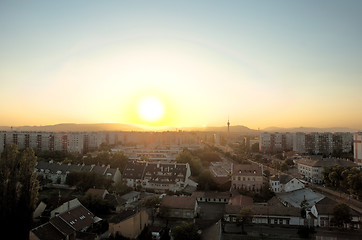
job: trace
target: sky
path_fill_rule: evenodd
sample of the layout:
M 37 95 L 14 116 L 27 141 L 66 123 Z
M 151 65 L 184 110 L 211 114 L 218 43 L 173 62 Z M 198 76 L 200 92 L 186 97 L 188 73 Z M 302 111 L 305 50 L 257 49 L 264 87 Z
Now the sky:
M 274 126 L 283 127 L 348 127 L 362 129 L 362 15 L 362 1 L 307 0 L 303 1 L 88 1 L 0 1 L 0 126 L 43 125 L 62 123 L 118 123 L 181 127 L 224 126 L 229 118 L 231 125 L 243 125 L 254 129 Z M 163 114 L 157 116 L 143 116 L 151 111 L 139 109 L 145 99 L 156 99 L 161 106 L 145 105 Z

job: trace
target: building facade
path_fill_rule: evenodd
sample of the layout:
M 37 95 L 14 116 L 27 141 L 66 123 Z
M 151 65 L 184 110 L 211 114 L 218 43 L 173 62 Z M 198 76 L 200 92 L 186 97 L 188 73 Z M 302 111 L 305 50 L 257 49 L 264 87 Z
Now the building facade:
M 263 167 L 256 164 L 233 164 L 232 166 L 231 187 L 233 189 L 243 189 L 243 190 L 259 192 L 263 186 L 264 182 L 263 171 Z
M 360 166 L 362 166 L 362 134 L 361 132 L 359 133 L 355 133 L 354 136 L 353 140 L 354 148 L 354 157 L 355 163 L 356 163 Z

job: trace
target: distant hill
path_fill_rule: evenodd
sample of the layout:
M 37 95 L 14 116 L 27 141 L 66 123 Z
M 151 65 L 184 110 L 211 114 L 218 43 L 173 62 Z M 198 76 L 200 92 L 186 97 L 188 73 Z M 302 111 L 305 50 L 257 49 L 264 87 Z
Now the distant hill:
M 359 129 L 355 129 L 343 127 L 324 128 L 303 127 L 293 128 L 289 128 L 271 127 L 267 127 L 269 128 L 262 129 L 261 132 L 303 132 L 307 133 L 314 132 L 355 132 L 362 131 Z
M 18 131 L 37 131 L 58 132 L 79 132 L 86 131 L 90 132 L 95 131 L 146 131 L 142 128 L 137 126 L 126 124 L 110 123 L 88 124 L 63 123 L 65 124 L 48 125 L 42 126 L 20 126 L 16 127 L 0 126 L 0 130 L 5 131 L 15 130 Z
M 190 131 L 197 131 L 214 132 L 227 132 L 228 129 L 227 126 L 218 127 L 214 127 L 210 126 L 211 127 L 203 127 L 185 128 L 181 130 Z M 234 126 L 230 126 L 230 132 L 235 133 L 244 133 L 253 134 L 257 134 L 258 132 L 257 130 L 251 129 L 245 126 L 240 125 L 236 125 Z

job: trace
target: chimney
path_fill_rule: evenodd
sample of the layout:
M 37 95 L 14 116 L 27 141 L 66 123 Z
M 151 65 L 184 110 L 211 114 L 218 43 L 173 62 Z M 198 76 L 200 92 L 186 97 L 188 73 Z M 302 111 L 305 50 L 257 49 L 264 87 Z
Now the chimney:
M 280 180 L 281 174 L 279 170 L 278 174 L 278 178 L 280 182 Z

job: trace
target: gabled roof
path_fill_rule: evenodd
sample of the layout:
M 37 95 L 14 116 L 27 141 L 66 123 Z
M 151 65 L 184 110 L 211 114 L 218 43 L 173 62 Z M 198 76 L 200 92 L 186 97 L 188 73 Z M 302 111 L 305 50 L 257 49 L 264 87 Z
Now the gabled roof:
M 178 196 L 164 196 L 161 202 L 161 206 L 168 207 L 166 208 L 185 209 L 189 209 L 193 210 L 195 207 L 196 200 L 194 197 Z
M 59 217 L 67 223 L 74 229 L 77 231 L 81 231 L 85 228 L 87 228 L 91 226 L 94 222 L 94 215 L 82 205 L 70 210 L 59 215 Z
M 228 204 L 230 205 L 241 206 L 246 206 L 253 205 L 253 199 L 250 197 L 239 194 L 238 195 L 232 196 L 232 198 L 230 199 Z
M 250 208 L 254 216 L 257 215 L 261 215 L 268 216 L 272 215 L 275 216 L 292 216 L 299 217 L 300 215 L 300 209 L 293 207 L 275 206 L 263 205 L 259 205 L 253 204 L 255 205 L 246 206 L 246 208 Z M 241 209 L 245 207 L 242 206 L 232 205 L 225 205 L 225 213 L 228 214 L 236 214 L 240 213 Z
M 123 172 L 122 178 L 127 179 L 142 179 L 143 177 L 143 173 L 146 166 L 146 163 L 144 162 L 128 162 Z
M 247 176 L 262 176 L 261 167 L 259 167 L 259 165 L 252 163 L 254 164 L 233 164 L 233 170 L 232 174 L 234 175 Z
M 327 197 L 325 197 L 325 198 L 315 204 L 315 206 L 319 215 L 333 215 L 333 212 L 334 208 L 338 203 L 338 202 L 334 200 Z M 359 216 L 362 214 L 360 214 L 353 209 L 349 207 L 348 207 L 350 212 L 352 216 Z
M 228 192 L 203 192 L 197 191 L 192 193 L 192 197 L 199 198 L 223 198 L 230 199 L 230 193 Z
M 281 201 L 286 203 L 290 206 L 294 206 L 295 207 L 300 208 L 302 201 L 306 200 L 309 206 L 311 207 L 316 203 L 323 199 L 325 197 L 324 196 L 318 193 L 312 191 L 308 189 L 301 189 L 290 192 L 276 193 L 276 195 Z
M 74 229 L 62 219 L 58 216 L 52 217 L 49 221 L 52 225 L 56 227 L 60 232 L 68 236 L 69 235 L 73 233 L 74 233 Z
M 148 182 L 159 183 L 174 183 L 178 181 L 185 181 L 186 178 L 187 168 L 186 164 L 180 163 L 171 164 L 169 163 L 148 163 L 146 166 L 144 173 L 144 178 L 150 178 Z
M 66 239 L 66 236 L 59 231 L 58 231 L 56 227 L 55 227 L 49 222 L 39 226 L 36 228 L 32 229 L 32 232 L 41 240 L 49 240 L 47 239 L 61 240 Z
M 108 194 L 108 191 L 105 189 L 101 189 L 89 188 L 86 193 L 87 194 L 95 195 L 100 197 L 103 198 Z
M 280 178 L 278 175 L 274 175 L 271 179 L 273 181 L 278 181 L 282 184 L 286 184 L 287 183 L 291 180 L 294 179 L 290 176 L 285 174 L 281 174 L 283 175 L 280 175 Z
M 91 171 L 101 175 L 104 175 L 105 174 L 108 167 L 109 166 L 103 166 L 95 165 L 92 169 Z

